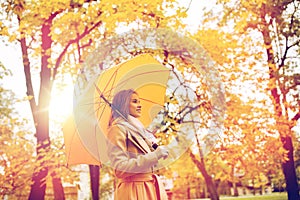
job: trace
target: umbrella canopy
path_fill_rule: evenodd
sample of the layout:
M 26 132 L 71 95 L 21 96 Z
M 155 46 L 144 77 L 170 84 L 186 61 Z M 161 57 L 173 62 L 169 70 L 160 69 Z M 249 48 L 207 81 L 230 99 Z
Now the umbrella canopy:
M 142 115 L 139 119 L 146 127 L 150 124 L 152 120 L 163 107 L 165 100 L 166 87 L 170 71 L 151 56 L 147 54 L 143 54 L 114 67 L 110 68 L 105 71 L 94 81 L 90 85 L 81 97 L 77 99 L 74 109 L 74 120 L 70 119 L 65 123 L 64 130 L 66 151 L 69 164 L 96 164 L 105 163 L 109 160 L 107 156 L 106 139 L 107 130 L 111 114 L 111 108 L 109 104 L 116 93 L 125 89 L 134 89 L 138 94 L 140 98 L 142 106 Z M 77 153 L 81 149 L 81 154 Z
M 69 165 L 82 164 L 101 165 L 101 162 L 95 159 L 88 151 L 83 145 L 81 140 L 80 139 L 73 116 L 70 116 L 66 121 L 63 127 L 65 145 L 65 149 L 67 157 L 67 162 Z

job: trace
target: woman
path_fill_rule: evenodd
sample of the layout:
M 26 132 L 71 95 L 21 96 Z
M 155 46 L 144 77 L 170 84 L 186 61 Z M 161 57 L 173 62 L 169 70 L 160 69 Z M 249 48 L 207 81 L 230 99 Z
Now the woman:
M 112 118 L 108 133 L 108 154 L 111 164 L 115 171 L 115 175 L 117 179 L 117 183 L 115 191 L 115 200 L 121 199 L 124 200 L 161 200 L 168 199 L 164 189 L 157 176 L 153 172 L 155 166 L 158 162 L 159 159 L 164 158 L 168 156 L 168 152 L 166 148 L 160 145 L 156 150 L 152 146 L 152 142 L 147 137 L 148 133 L 137 118 L 141 116 L 141 106 L 138 94 L 134 90 L 130 89 L 128 90 L 123 90 L 116 94 L 112 103 Z

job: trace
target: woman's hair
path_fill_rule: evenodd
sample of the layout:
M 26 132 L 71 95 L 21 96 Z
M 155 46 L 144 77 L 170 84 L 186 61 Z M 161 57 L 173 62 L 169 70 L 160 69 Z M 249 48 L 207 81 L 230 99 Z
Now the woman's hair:
M 124 117 L 127 119 L 128 119 L 129 113 L 129 107 L 132 94 L 136 93 L 133 89 L 129 89 L 127 90 L 123 90 L 119 92 L 116 94 L 115 95 L 112 102 L 112 119 L 110 120 L 113 120 L 119 117 Z M 119 115 L 122 114 L 123 116 Z

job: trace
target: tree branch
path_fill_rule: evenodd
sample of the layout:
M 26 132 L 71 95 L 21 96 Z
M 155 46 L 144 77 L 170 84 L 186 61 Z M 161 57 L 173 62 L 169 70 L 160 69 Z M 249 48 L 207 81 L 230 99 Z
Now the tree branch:
M 60 54 L 57 60 L 56 61 L 54 69 L 53 74 L 52 80 L 54 80 L 57 73 L 57 71 L 62 61 L 62 60 L 66 53 L 68 49 L 72 44 L 77 43 L 83 38 L 96 28 L 102 24 L 102 20 L 101 20 L 96 23 L 89 29 L 86 27 L 83 33 L 78 35 L 78 37 L 69 41 L 68 43 Z M 100 14 L 101 16 L 101 13 Z
M 26 83 L 26 87 L 27 91 L 26 94 L 29 98 L 29 101 L 32 115 L 34 123 L 36 123 L 37 118 L 36 113 L 37 109 L 37 105 L 35 100 L 35 96 L 32 83 L 31 72 L 30 67 L 31 69 L 28 52 L 28 48 L 26 44 L 26 39 L 24 35 L 22 34 L 21 33 L 22 37 L 20 40 L 20 42 L 22 53 L 22 57 L 23 61 L 24 71 Z M 19 21 L 20 24 L 20 19 L 18 19 Z
M 179 115 L 180 115 L 186 110 L 187 110 L 183 115 L 180 120 L 184 119 L 186 115 L 191 113 L 195 110 L 199 109 L 201 107 L 206 107 L 208 104 L 210 109 L 211 105 L 210 104 L 206 102 L 203 102 L 193 107 L 189 106 L 184 107 L 178 114 Z
M 294 121 L 296 121 L 300 119 L 300 111 L 291 119 Z
M 98 0 L 84 0 L 83 3 L 78 3 L 78 1 L 74 2 L 74 0 L 71 0 L 70 5 L 70 6 L 72 9 L 77 8 L 81 8 L 85 2 L 86 3 L 87 3 L 95 1 L 95 2 Z

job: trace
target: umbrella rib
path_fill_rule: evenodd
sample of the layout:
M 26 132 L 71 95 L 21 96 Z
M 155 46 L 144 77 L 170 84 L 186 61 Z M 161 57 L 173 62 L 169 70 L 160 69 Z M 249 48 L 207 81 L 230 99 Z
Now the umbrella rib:
M 104 103 L 108 103 L 103 105 L 105 106 L 104 107 L 101 112 L 98 119 L 99 120 L 101 119 L 104 113 L 104 111 L 107 104 L 108 104 L 111 108 L 111 103 L 108 101 L 106 99 L 103 95 L 103 94 L 99 88 L 98 88 L 96 84 L 94 84 L 95 87 L 97 91 L 100 96 L 100 98 L 101 98 L 106 102 Z M 97 114 L 99 110 L 100 112 L 100 105 L 99 107 L 96 111 Z M 100 103 L 102 101 L 99 101 L 99 105 Z
M 104 89 L 102 90 L 105 91 L 106 91 L 107 88 L 111 81 L 112 81 L 112 87 L 113 89 L 113 85 L 115 84 L 117 74 L 120 67 L 117 68 L 119 69 L 116 69 L 108 81 Z M 109 95 L 111 95 L 111 93 L 112 89 L 110 89 L 109 91 Z M 99 89 L 98 93 L 100 91 L 101 92 Z M 112 80 L 113 78 L 113 82 Z M 101 94 L 103 94 L 102 92 Z
M 142 100 L 155 104 L 159 105 L 163 107 L 165 105 L 161 105 L 160 103 L 144 98 L 140 97 L 139 96 L 140 100 Z
M 116 74 L 117 76 L 118 69 L 116 69 L 113 73 L 109 80 L 108 81 L 105 87 L 104 86 L 104 90 L 105 92 L 110 82 L 112 81 L 112 84 L 114 84 L 116 79 Z M 98 88 L 96 84 L 94 84 L 97 91 L 101 98 L 101 94 L 102 96 L 103 94 L 99 88 Z M 102 116 L 104 112 L 104 110 L 106 105 L 104 105 L 104 108 L 103 108 L 101 113 L 99 117 L 100 120 Z M 100 107 L 99 107 L 96 112 L 97 114 L 99 110 L 100 112 Z M 97 102 L 100 104 L 101 102 L 102 101 Z
M 105 106 L 108 105 L 110 106 L 110 108 L 117 112 L 120 116 L 126 120 L 128 119 L 116 108 L 112 105 L 113 104 L 109 102 L 98 87 L 96 86 L 98 85 L 95 85 L 96 89 L 98 92 L 98 93 L 102 94 L 100 96 L 105 102 L 106 103 Z M 104 108 L 102 113 L 101 116 L 101 118 L 103 113 L 105 108 Z
M 114 85 L 116 80 L 116 77 L 119 69 L 120 68 L 116 69 L 108 81 L 108 82 L 105 87 L 104 90 L 105 92 L 107 88 L 111 81 L 112 83 L 110 84 Z M 100 96 L 101 98 L 101 96 L 104 97 L 103 92 L 101 92 L 101 91 L 97 86 L 96 84 L 95 86 L 97 91 Z M 101 119 L 104 113 L 104 112 L 106 105 L 105 103 L 103 110 L 102 108 L 102 111 L 99 116 L 99 120 Z M 108 90 L 110 91 L 106 91 L 109 92 L 108 95 L 109 96 L 111 95 L 112 89 Z M 107 100 L 106 104 L 107 102 L 110 106 L 111 107 L 110 103 Z M 100 110 L 100 106 L 99 108 L 98 112 Z M 101 102 L 100 100 L 99 103 Z M 113 89 L 113 86 L 112 87 Z
M 95 85 L 97 91 L 101 98 L 111 107 L 111 103 L 108 101 L 106 100 L 108 99 L 106 98 L 111 96 L 111 92 L 118 86 L 115 86 L 116 76 L 118 72 L 119 68 L 115 70 L 113 74 L 110 78 L 104 89 L 105 93 L 108 93 L 105 98 L 104 93 Z M 168 72 L 171 70 L 153 70 L 155 71 L 145 72 L 138 74 L 132 76 L 126 79 L 119 83 L 117 84 L 120 85 L 121 85 L 125 83 L 129 80 L 137 77 L 142 75 L 155 73 L 164 72 Z M 162 106 L 164 106 L 159 103 L 151 100 L 145 99 L 146 98 L 141 98 L 142 100 L 155 104 Z M 106 91 L 107 88 L 110 83 L 110 81 L 112 85 L 111 89 L 110 89 Z M 99 117 L 100 120 L 102 116 L 105 108 L 103 108 L 101 113 Z M 100 111 L 100 106 L 99 109 Z
M 119 69 L 116 69 L 113 73 L 109 80 L 107 85 L 105 86 L 104 91 L 107 89 L 108 85 L 112 79 L 112 78 L 116 79 L 115 78 Z
M 89 108 L 89 110 L 87 110 L 87 114 L 89 115 L 95 113 L 93 112 L 97 113 L 98 113 L 98 112 L 101 108 L 101 107 L 105 106 L 104 107 L 102 110 L 104 110 L 106 105 L 105 103 L 100 103 L 102 102 L 100 100 L 97 104 L 99 105 L 98 109 L 97 107 L 95 112 L 93 108 Z M 94 102 L 89 103 L 81 104 L 81 106 L 87 106 L 94 105 Z M 103 111 L 100 116 L 101 116 L 99 119 L 102 117 L 103 113 Z M 102 104 L 102 106 L 100 105 Z
M 142 75 L 154 73 L 164 72 L 168 72 L 171 70 L 153 70 L 155 71 L 146 72 L 134 75 L 130 77 L 125 80 L 124 80 L 117 85 L 120 85 L 125 83 L 129 80 L 135 78 Z M 147 99 L 139 97 L 141 98 L 139 99 L 155 104 L 159 104 L 157 105 L 164 106 L 160 104 L 161 103 L 155 102 L 154 101 Z M 113 90 L 113 89 L 114 88 L 110 89 Z
M 97 107 L 95 112 L 97 117 L 98 116 L 99 116 L 98 121 L 101 119 L 104 113 L 104 111 L 106 106 L 105 102 L 102 106 Z
M 71 153 L 72 145 L 70 145 L 69 151 L 67 157 L 68 163 L 67 161 L 67 166 L 68 168 L 69 159 L 70 161 Z M 74 130 L 72 136 L 70 144 L 72 144 L 74 140 L 76 132 L 76 130 Z
M 121 82 L 118 83 L 118 86 L 123 84 L 127 82 L 129 80 L 137 77 L 142 75 L 154 73 L 164 72 L 168 72 L 171 70 L 155 70 L 153 71 L 140 73 L 135 75 L 133 75 L 130 77 L 126 79 Z M 111 90 L 115 89 L 115 87 L 112 87 Z

